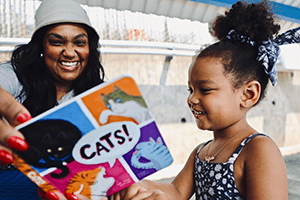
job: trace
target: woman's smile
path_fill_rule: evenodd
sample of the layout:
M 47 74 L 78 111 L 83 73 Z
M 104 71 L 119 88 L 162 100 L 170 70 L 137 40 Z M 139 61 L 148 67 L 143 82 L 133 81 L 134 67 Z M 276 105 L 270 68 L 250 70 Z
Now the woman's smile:
M 58 63 L 61 68 L 67 71 L 74 71 L 78 69 L 80 62 L 80 61 L 73 62 L 63 61 L 59 61 Z
M 45 35 L 44 42 L 44 52 L 43 50 L 45 64 L 55 79 L 57 83 L 62 83 L 70 85 L 80 77 L 86 69 L 89 59 L 89 43 L 88 36 L 87 32 L 82 25 L 65 23 L 49 27 Z

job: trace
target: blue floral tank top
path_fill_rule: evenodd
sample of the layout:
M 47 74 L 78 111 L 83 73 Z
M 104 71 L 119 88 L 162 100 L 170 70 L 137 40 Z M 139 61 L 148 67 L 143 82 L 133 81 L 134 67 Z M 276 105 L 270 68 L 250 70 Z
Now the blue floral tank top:
M 254 134 L 245 139 L 238 147 L 226 163 L 210 163 L 203 161 L 198 158 L 198 155 L 201 149 L 211 141 L 211 140 L 200 146 L 197 152 L 195 160 L 195 171 L 194 176 L 195 188 L 196 200 L 211 200 L 209 199 L 218 200 L 241 200 L 245 199 L 240 195 L 235 183 L 233 166 L 236 159 L 246 144 L 254 137 L 258 135 L 268 136 L 263 134 L 257 133 L 259 134 Z

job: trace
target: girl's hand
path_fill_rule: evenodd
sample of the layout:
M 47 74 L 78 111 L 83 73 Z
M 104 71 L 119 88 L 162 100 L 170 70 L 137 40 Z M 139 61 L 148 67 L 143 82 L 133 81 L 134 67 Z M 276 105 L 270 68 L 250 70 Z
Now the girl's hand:
M 26 108 L 22 105 L 9 93 L 0 87 L 0 165 L 10 165 L 13 161 L 13 157 L 11 154 L 12 150 L 25 151 L 28 149 L 28 145 L 24 139 L 24 136 L 18 131 L 13 128 L 16 126 L 27 121 L 31 118 L 30 114 Z M 4 121 L 2 117 L 4 117 L 7 122 Z
M 147 186 L 141 181 L 139 182 L 134 184 L 110 196 L 110 200 L 169 200 L 163 192 L 159 190 L 147 190 Z

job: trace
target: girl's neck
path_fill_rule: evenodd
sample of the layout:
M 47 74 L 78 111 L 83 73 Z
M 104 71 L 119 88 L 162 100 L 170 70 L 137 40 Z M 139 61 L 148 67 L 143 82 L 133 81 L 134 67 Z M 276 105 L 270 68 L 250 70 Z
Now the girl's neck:
M 245 120 L 241 120 L 238 122 L 225 128 L 225 129 L 214 131 L 213 134 L 214 142 L 221 141 L 226 141 L 230 139 L 238 134 L 240 135 L 243 134 L 243 135 L 248 132 L 249 132 L 248 129 L 252 129 L 251 132 L 252 132 L 255 130 L 251 128 L 247 122 L 246 119 Z

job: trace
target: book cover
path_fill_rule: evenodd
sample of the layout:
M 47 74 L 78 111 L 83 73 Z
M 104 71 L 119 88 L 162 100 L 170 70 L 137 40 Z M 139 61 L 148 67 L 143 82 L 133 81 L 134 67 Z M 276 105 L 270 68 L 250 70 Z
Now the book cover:
M 63 193 L 72 193 L 84 195 L 94 200 L 103 198 L 123 189 L 157 171 L 170 165 L 174 161 L 158 129 L 154 119 L 143 98 L 134 80 L 130 76 L 124 75 L 114 80 L 101 84 L 89 90 L 58 106 L 51 109 L 27 122 L 16 127 L 24 136 L 29 145 L 29 150 L 25 152 L 18 152 L 14 155 L 15 159 L 14 165 L 40 187 L 46 191 L 56 189 Z

